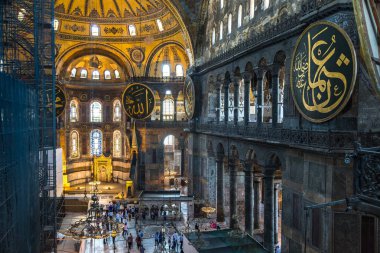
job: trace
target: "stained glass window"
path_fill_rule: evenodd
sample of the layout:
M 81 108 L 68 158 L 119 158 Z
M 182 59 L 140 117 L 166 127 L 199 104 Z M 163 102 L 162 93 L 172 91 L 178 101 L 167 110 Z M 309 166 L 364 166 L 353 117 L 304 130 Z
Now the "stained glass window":
M 78 105 L 76 101 L 74 100 L 73 99 L 70 103 L 70 122 L 77 122 L 78 120 Z
M 121 104 L 119 100 L 115 100 L 114 102 L 113 119 L 114 122 L 118 122 L 121 121 Z
M 100 156 L 102 153 L 102 132 L 99 130 L 95 130 L 91 131 L 90 141 L 91 145 L 91 155 L 93 155 Z
M 71 158 L 78 158 L 79 156 L 79 135 L 77 131 L 73 131 L 71 134 Z
M 113 156 L 116 157 L 121 157 L 121 145 L 121 134 L 119 130 L 115 130 L 113 134 Z
M 90 116 L 91 122 L 102 122 L 102 105 L 98 102 L 92 102 L 90 108 Z

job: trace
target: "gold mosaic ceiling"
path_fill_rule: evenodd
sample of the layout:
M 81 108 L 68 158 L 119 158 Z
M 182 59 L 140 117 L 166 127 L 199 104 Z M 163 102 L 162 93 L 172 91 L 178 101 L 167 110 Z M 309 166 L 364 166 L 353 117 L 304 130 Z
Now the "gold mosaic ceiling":
M 179 45 L 181 49 L 187 56 L 186 60 L 180 58 L 179 63 L 187 67 L 193 62 L 193 52 L 191 40 L 187 29 L 179 13 L 170 0 L 55 0 L 55 18 L 58 22 L 56 29 L 57 73 L 69 72 L 71 64 L 76 58 L 94 54 L 103 55 L 114 59 L 118 62 L 124 62 L 119 66 L 125 70 L 125 76 L 138 75 L 148 72 L 155 54 L 160 53 L 162 45 Z M 99 32 L 97 36 L 91 35 L 91 28 L 94 24 L 99 27 Z M 135 26 L 136 34 L 131 36 L 129 25 Z M 162 23 L 163 29 L 159 28 L 157 20 Z M 141 55 L 136 58 L 137 53 Z M 177 61 L 172 63 L 177 64 Z

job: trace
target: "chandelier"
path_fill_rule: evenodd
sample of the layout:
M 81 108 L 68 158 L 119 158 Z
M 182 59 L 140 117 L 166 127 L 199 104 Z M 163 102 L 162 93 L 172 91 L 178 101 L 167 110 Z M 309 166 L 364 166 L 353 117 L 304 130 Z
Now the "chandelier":
M 67 236 L 78 240 L 83 239 L 100 239 L 109 237 L 113 233 L 120 233 L 123 227 L 123 224 L 119 223 L 115 220 L 103 214 L 103 210 L 99 204 L 98 189 L 99 181 L 93 181 L 88 183 L 95 188 L 92 192 L 90 208 L 88 209 L 86 218 L 80 220 L 73 223 L 63 234 Z

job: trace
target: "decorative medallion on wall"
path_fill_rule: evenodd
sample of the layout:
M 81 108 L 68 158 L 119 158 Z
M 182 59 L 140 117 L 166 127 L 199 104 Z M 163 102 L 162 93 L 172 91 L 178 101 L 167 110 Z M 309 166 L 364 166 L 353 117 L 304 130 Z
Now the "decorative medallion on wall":
M 124 92 L 122 97 L 122 101 L 124 109 L 128 116 L 134 119 L 140 120 L 148 118 L 152 113 L 154 109 L 155 105 L 155 101 L 154 94 L 151 89 L 147 86 L 143 84 L 137 83 L 132 84 L 128 85 Z
M 327 21 L 320 21 L 309 26 L 298 39 L 293 55 L 291 69 L 291 89 L 294 101 L 298 110 L 307 120 L 318 123 L 325 122 L 335 117 L 344 109 L 350 98 L 355 84 L 357 71 L 357 65 L 355 51 L 351 41 L 345 31 L 335 24 Z
M 192 119 L 194 114 L 195 106 L 195 89 L 193 81 L 190 76 L 187 76 L 185 80 L 184 89 L 183 87 L 184 102 L 185 112 L 188 118 L 188 119 Z
M 88 99 L 87 94 L 84 94 L 84 93 L 80 95 L 80 100 L 83 101 L 87 101 Z
M 56 108 L 56 117 L 59 117 L 63 112 L 65 108 L 66 104 L 66 98 L 63 90 L 57 85 L 55 86 L 56 92 L 55 106 Z
M 356 21 L 361 44 L 360 49 L 361 57 L 364 63 L 369 75 L 372 86 L 377 94 L 378 97 L 380 97 L 380 50 L 379 45 L 375 40 L 379 41 L 380 27 L 380 2 L 373 0 L 357 0 L 353 1 Z
M 132 58 L 132 61 L 136 63 L 137 64 L 138 64 L 144 61 L 145 57 L 143 50 L 140 48 L 131 48 L 133 49 L 129 49 L 131 60 Z

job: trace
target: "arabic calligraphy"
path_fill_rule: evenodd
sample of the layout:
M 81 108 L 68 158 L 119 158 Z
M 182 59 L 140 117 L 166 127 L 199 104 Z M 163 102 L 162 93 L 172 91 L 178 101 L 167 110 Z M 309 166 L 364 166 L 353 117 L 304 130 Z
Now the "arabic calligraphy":
M 185 81 L 184 90 L 183 89 L 184 97 L 185 112 L 188 118 L 190 119 L 193 117 L 195 108 L 195 91 L 193 82 L 191 78 L 189 77 L 187 77 Z
M 324 122 L 336 116 L 344 107 L 350 98 L 354 85 L 356 77 L 356 61 L 355 52 L 351 42 L 346 33 L 333 23 L 323 21 L 312 25 L 306 29 L 299 39 L 293 57 L 292 68 L 291 72 L 292 78 L 291 86 L 294 100 L 298 109 L 304 117 L 314 122 Z
M 125 111 L 129 117 L 136 119 L 144 119 L 150 116 L 154 109 L 155 104 L 155 100 L 153 92 L 144 84 L 135 83 L 128 86 L 125 90 L 123 94 L 123 104 Z
M 55 101 L 56 117 L 59 117 L 63 112 L 65 108 L 66 104 L 66 99 L 65 95 L 63 91 L 60 87 L 56 85 L 55 88 Z M 52 112 L 53 108 L 53 102 L 52 104 L 53 99 L 50 98 L 50 96 L 46 99 L 48 99 L 48 107 L 50 112 Z

